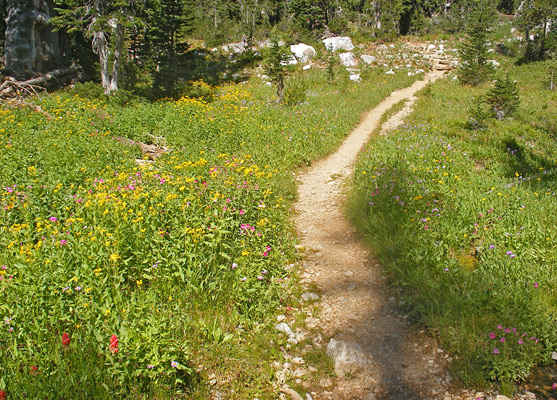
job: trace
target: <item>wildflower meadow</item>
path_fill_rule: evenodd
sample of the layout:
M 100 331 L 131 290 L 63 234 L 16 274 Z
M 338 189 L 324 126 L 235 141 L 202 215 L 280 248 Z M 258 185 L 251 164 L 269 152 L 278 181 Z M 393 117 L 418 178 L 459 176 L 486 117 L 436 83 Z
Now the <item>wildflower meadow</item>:
M 391 77 L 377 72 L 360 84 L 329 85 L 319 72 L 308 71 L 305 76 L 309 86 L 307 101 L 288 107 L 275 104 L 273 90 L 259 81 L 214 87 L 198 81 L 197 85 L 211 96 L 147 102 L 134 97 L 124 100 L 92 95 L 88 85 L 32 100 L 53 118 L 27 108 L 3 107 L 0 111 L 0 244 L 0 393 L 6 398 L 206 398 L 206 370 L 227 372 L 222 384 L 239 398 L 273 398 L 270 363 L 281 351 L 268 344 L 277 339 L 271 323 L 277 313 L 294 312 L 297 299 L 290 295 L 293 276 L 289 266 L 296 259 L 290 217 L 295 188 L 292 171 L 331 151 L 358 121 L 362 112 L 380 102 L 391 90 L 409 85 L 416 77 Z M 153 161 L 146 158 L 135 142 L 151 143 L 162 139 L 169 151 Z
M 466 384 L 487 387 L 495 381 L 504 385 L 521 382 L 535 365 L 549 362 L 557 346 L 557 238 L 557 228 L 554 217 L 557 213 L 557 189 L 555 185 L 557 150 L 555 135 L 557 97 L 546 86 L 544 64 L 516 66 L 509 63 L 506 67 L 519 86 L 522 103 L 515 116 L 501 121 L 493 119 L 485 129 L 475 130 L 469 127 L 467 119 L 476 102 L 488 90 L 489 84 L 476 89 L 461 86 L 458 81 L 447 79 L 435 83 L 421 94 L 415 111 L 401 128 L 387 135 L 373 138 L 359 159 L 351 208 L 354 219 L 367 233 L 374 251 L 383 262 L 392 279 L 402 290 L 403 302 L 413 316 L 424 321 L 455 356 L 453 370 Z

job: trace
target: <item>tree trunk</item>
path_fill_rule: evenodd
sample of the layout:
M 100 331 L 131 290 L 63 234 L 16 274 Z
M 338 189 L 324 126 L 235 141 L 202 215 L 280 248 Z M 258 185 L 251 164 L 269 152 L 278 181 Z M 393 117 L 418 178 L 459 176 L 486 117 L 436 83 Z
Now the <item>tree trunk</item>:
M 277 81 L 277 91 L 278 103 L 283 103 L 284 95 L 284 81 L 282 78 Z
M 101 80 L 102 85 L 105 90 L 105 94 L 109 94 L 111 81 L 109 73 L 108 62 L 109 53 L 108 42 L 106 37 L 106 33 L 102 31 L 93 32 L 92 46 L 93 50 L 99 57 Z
M 109 92 L 116 91 L 118 90 L 118 86 L 119 74 L 120 67 L 122 54 L 124 47 L 124 28 L 122 23 L 116 22 L 115 29 L 115 48 L 113 60 L 113 65 L 110 83 Z
M 59 33 L 52 32 L 51 27 L 48 22 L 54 11 L 52 0 L 9 0 L 5 1 L 6 9 L 6 16 L 5 53 L 4 60 L 6 69 L 10 70 L 19 77 L 26 77 L 47 72 L 59 66 L 64 59 L 61 53 L 59 42 Z

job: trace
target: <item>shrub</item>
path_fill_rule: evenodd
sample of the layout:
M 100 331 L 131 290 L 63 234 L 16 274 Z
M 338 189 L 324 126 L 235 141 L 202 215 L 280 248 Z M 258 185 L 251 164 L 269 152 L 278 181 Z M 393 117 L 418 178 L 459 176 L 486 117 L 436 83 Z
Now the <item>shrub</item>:
M 504 79 L 500 78 L 495 81 L 495 86 L 486 94 L 485 101 L 491 108 L 493 116 L 498 119 L 503 119 L 512 114 L 518 107 L 520 103 L 519 96 L 519 92 L 515 81 L 510 80 L 509 75 Z
M 306 101 L 306 92 L 307 88 L 304 80 L 296 77 L 289 80 L 286 86 L 284 101 L 286 105 L 291 106 L 301 103 Z

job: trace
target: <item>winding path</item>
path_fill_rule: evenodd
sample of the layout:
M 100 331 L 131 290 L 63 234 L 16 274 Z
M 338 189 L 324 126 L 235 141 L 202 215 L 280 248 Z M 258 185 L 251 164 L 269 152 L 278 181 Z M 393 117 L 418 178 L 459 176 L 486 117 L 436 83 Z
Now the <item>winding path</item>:
M 312 324 L 320 327 L 327 338 L 333 337 L 337 343 L 344 342 L 349 350 L 357 354 L 358 362 L 350 367 L 336 365 L 338 378 L 329 388 L 326 382 L 321 384 L 314 399 L 327 399 L 336 400 L 351 399 L 380 400 L 443 399 L 452 397 L 447 391 L 450 386 L 451 379 L 445 368 L 447 356 L 419 326 L 413 326 L 399 308 L 396 294 L 385 282 L 378 264 L 348 221 L 343 211 L 344 195 L 343 191 L 345 179 L 352 175 L 357 154 L 379 124 L 382 115 L 394 105 L 401 101 L 408 100 L 428 83 L 442 76 L 442 72 L 436 71 L 427 76 L 425 80 L 415 82 L 411 87 L 396 91 L 366 115 L 360 124 L 345 141 L 336 153 L 319 162 L 300 176 L 299 189 L 299 199 L 296 205 L 296 223 L 302 246 L 306 247 L 307 265 L 303 274 L 303 283 L 315 283 L 320 291 L 321 298 L 319 319 Z M 402 115 L 395 114 L 389 122 L 390 128 L 402 121 Z

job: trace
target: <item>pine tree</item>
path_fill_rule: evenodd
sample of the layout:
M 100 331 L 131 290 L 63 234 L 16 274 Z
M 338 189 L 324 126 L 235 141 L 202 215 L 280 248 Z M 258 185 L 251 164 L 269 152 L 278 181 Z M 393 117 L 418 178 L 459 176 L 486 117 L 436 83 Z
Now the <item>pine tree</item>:
M 498 119 L 504 119 L 513 113 L 518 107 L 520 105 L 519 92 L 516 82 L 511 80 L 507 74 L 506 78 L 500 78 L 495 81 L 495 86 L 485 95 L 485 101 L 491 108 L 493 116 Z
M 277 88 L 277 94 L 278 102 L 282 104 L 284 97 L 284 81 L 286 74 L 285 68 L 283 64 L 287 61 L 288 57 L 287 53 L 284 47 L 279 45 L 277 39 L 273 38 L 271 41 L 271 45 L 269 55 L 265 66 L 265 70 L 271 81 Z
M 466 28 L 467 40 L 461 46 L 459 52 L 461 63 L 460 67 L 458 71 L 458 76 L 462 84 L 466 85 L 477 86 L 489 79 L 494 72 L 494 66 L 488 62 L 489 49 L 488 44 L 491 29 L 495 20 L 495 12 L 494 3 L 489 0 L 471 0 L 471 11 Z

